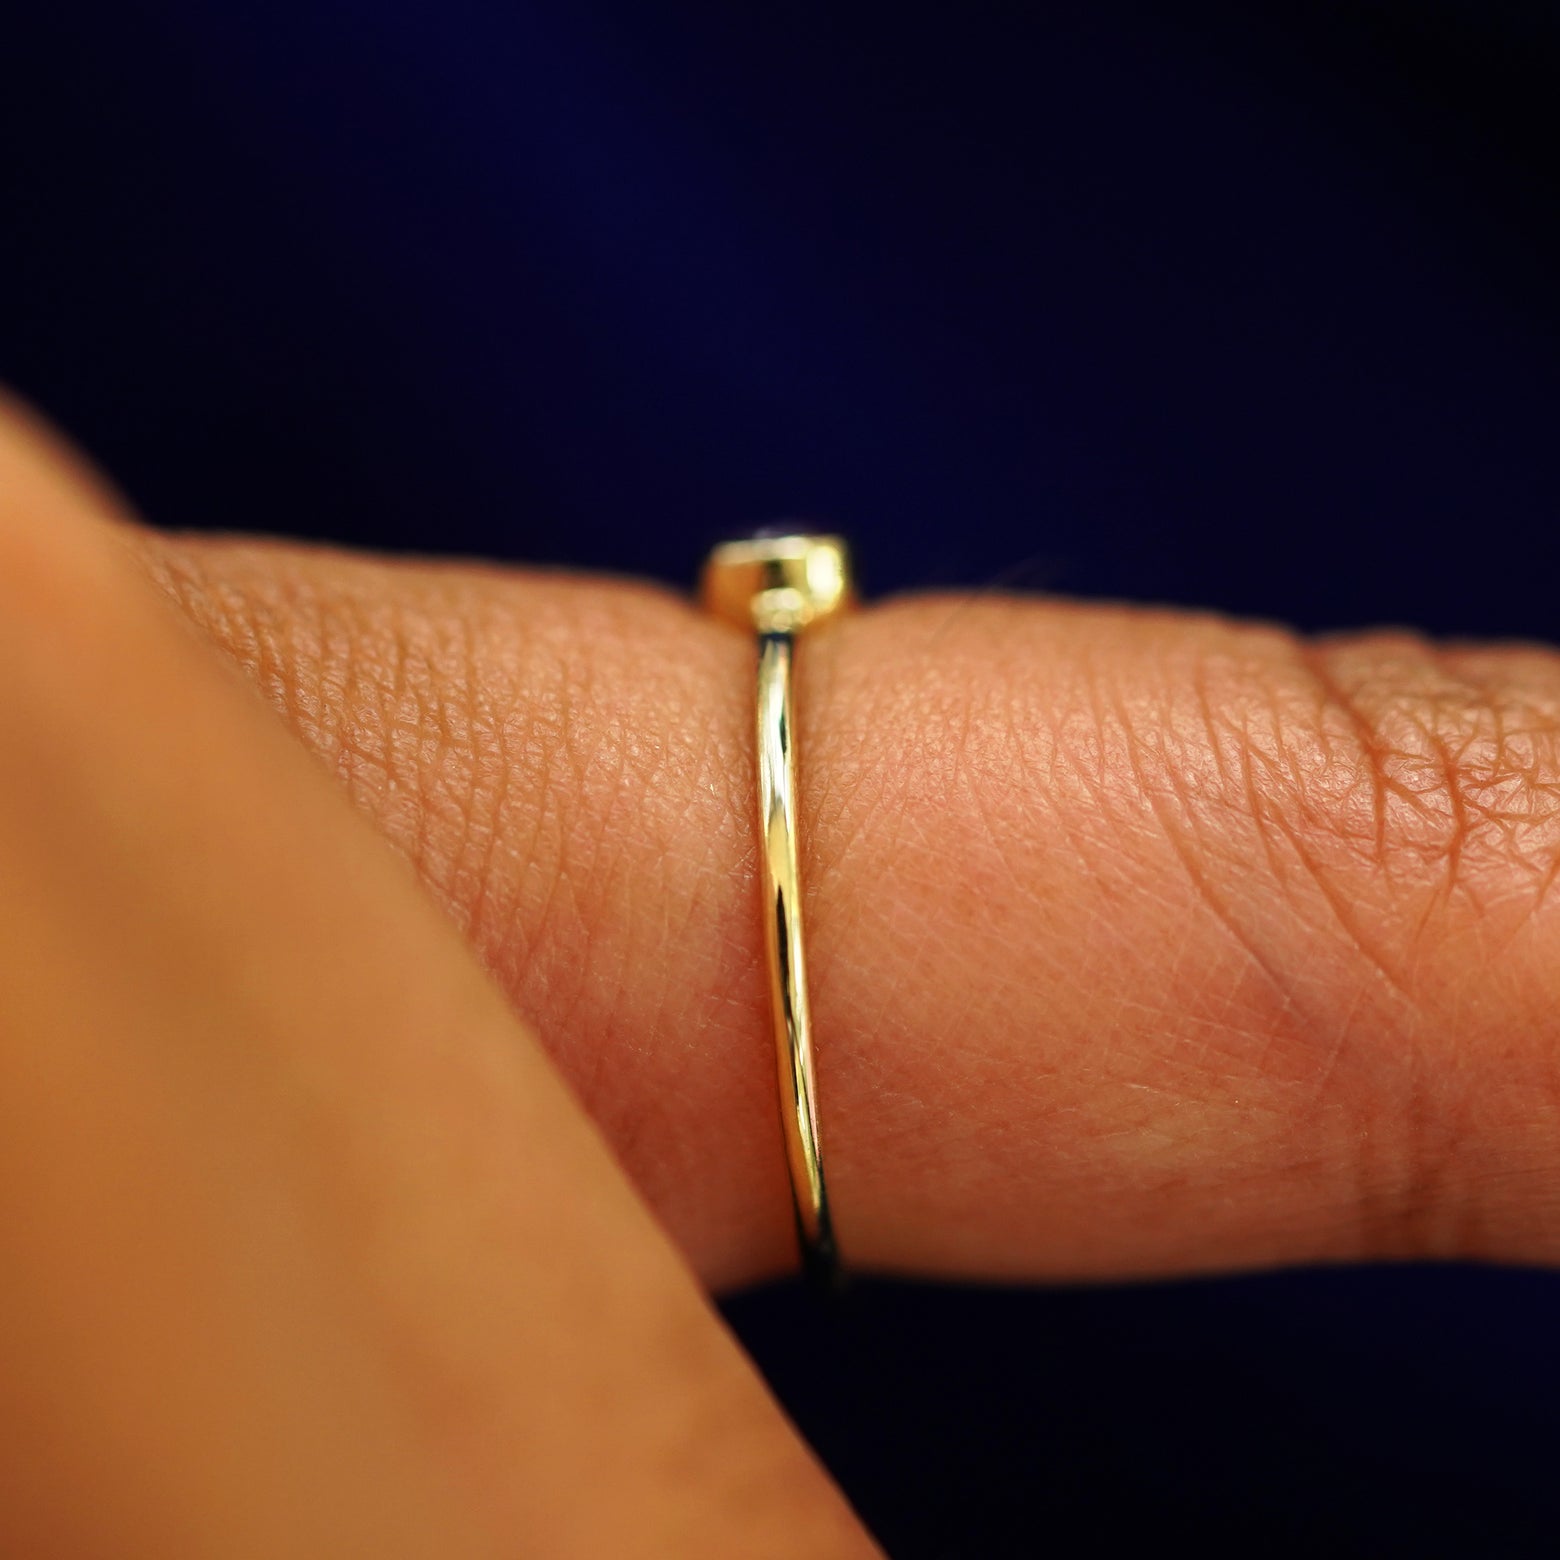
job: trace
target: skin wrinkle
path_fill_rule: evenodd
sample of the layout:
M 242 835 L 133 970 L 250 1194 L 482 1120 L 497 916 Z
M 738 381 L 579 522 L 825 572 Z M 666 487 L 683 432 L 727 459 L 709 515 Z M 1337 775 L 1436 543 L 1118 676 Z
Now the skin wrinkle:
M 1425 807 L 1423 816 L 1439 828 L 1414 840 L 1430 859 L 1449 858 L 1458 867 L 1455 876 L 1448 872 L 1447 893 L 1461 893 L 1479 913 L 1495 913 L 1525 877 L 1537 887 L 1550 877 L 1560 839 L 1560 806 L 1553 777 L 1558 756 L 1553 722 L 1540 740 L 1547 751 L 1540 756 L 1509 722 L 1513 709 L 1522 710 L 1521 698 L 1514 698 L 1509 676 L 1491 686 L 1466 677 L 1453 658 L 1443 658 L 1447 671 L 1437 668 L 1424 679 L 1423 708 L 1400 716 L 1389 703 L 1387 720 L 1421 734 L 1421 743 L 1431 751 L 1439 784 L 1456 799 Z M 1416 755 L 1406 738 L 1398 744 L 1411 764 Z
M 1445 837 L 1438 852 L 1434 834 L 1415 833 L 1412 847 L 1431 868 L 1439 854 L 1443 878 L 1422 888 L 1426 899 L 1414 945 L 1422 942 L 1423 928 L 1459 894 L 1478 913 L 1487 906 L 1469 884 L 1489 815 L 1469 800 L 1490 773 L 1498 774 L 1504 747 L 1497 705 L 1474 706 L 1447 680 L 1440 680 L 1423 706 L 1408 711 L 1404 720 L 1393 709 L 1378 729 L 1391 735 L 1394 745 L 1369 756 L 1385 772 L 1414 769 L 1420 751 L 1430 756 L 1429 790 L 1410 783 L 1398 787 L 1413 793 L 1413 817 L 1425 819 Z M 1411 1059 L 1398 1099 L 1411 1166 L 1403 1178 L 1408 1191 L 1405 1206 L 1381 1222 L 1397 1230 L 1408 1249 L 1453 1252 L 1470 1239 L 1460 1210 L 1469 1200 L 1455 1191 L 1456 1169 L 1465 1139 L 1466 1091 L 1455 1088 L 1455 1071 L 1446 1071 L 1433 1106 L 1419 1048 L 1403 1048 Z M 1520 871 L 1525 852 L 1508 830 L 1498 830 L 1503 872 Z
M 1403 994 L 1403 982 L 1382 951 L 1363 934 L 1345 898 L 1333 887 L 1331 867 L 1322 860 L 1343 816 L 1342 833 L 1349 835 L 1348 799 L 1361 788 L 1357 775 L 1373 768 L 1369 751 L 1354 751 L 1339 759 L 1340 735 L 1327 732 L 1325 717 L 1316 724 L 1291 716 L 1284 680 L 1288 668 L 1281 666 L 1265 673 L 1271 691 L 1260 722 L 1245 721 L 1240 736 L 1242 791 L 1235 810 L 1254 824 L 1275 880 L 1303 912 L 1306 895 L 1294 892 L 1291 864 L 1301 867 L 1304 886 L 1314 890 L 1325 912 L 1371 973 Z M 1341 787 L 1327 779 L 1342 767 L 1350 777 Z
M 1294 1008 L 1293 986 L 1289 978 L 1274 966 L 1238 920 L 1199 863 L 1199 854 L 1185 841 L 1188 829 L 1195 831 L 1195 807 L 1185 775 L 1195 771 L 1182 754 L 1180 763 L 1163 763 L 1151 782 L 1147 776 L 1145 763 L 1135 756 L 1153 744 L 1126 742 L 1126 751 L 1132 755 L 1133 772 L 1165 839 L 1169 841 L 1192 892 L 1247 957 L 1268 988 L 1276 1004 L 1275 1015 L 1287 1016 Z M 1164 799 L 1167 792 L 1179 809 L 1179 817 L 1172 817 Z M 1124 729 L 1129 723 L 1124 715 L 1120 715 Z
M 1283 883 L 1287 874 L 1272 830 L 1265 823 L 1261 795 L 1254 779 L 1253 738 L 1250 700 L 1236 699 L 1229 706 L 1230 713 L 1221 719 L 1205 668 L 1210 657 L 1195 657 L 1193 683 L 1204 740 L 1208 743 L 1222 788 L 1221 798 L 1230 795 L 1246 798 L 1251 808 L 1245 838 L 1256 843 L 1275 886 Z M 1297 971 L 1288 984 L 1269 988 L 1279 1004 L 1277 1014 L 1285 1036 L 1302 1034 L 1312 1015 L 1325 1012 L 1325 1001 L 1298 1001 L 1308 983 L 1303 971 Z M 1251 1063 L 1259 1071 L 1270 1068 L 1279 1036 L 1271 1031 L 1260 1042 Z M 1325 1081 L 1333 1072 L 1330 1061 L 1321 1068 L 1323 1084 L 1310 1091 L 1310 1099 L 1319 1102 L 1325 1098 Z M 1249 935 L 1253 949 L 1262 948 L 1261 933 L 1255 924 Z M 1339 1041 L 1334 1044 L 1333 1059 L 1342 1054 L 1341 1028 Z
M 1339 764 L 1339 747 L 1345 747 L 1341 764 L 1345 771 L 1364 774 L 1370 801 L 1372 860 L 1386 862 L 1386 823 L 1389 780 L 1379 763 L 1357 764 L 1358 758 L 1371 756 L 1376 739 L 1375 732 L 1333 670 L 1330 660 L 1323 645 L 1301 645 L 1299 651 L 1303 666 L 1315 682 L 1317 698 L 1313 715 L 1329 764 Z M 1353 742 L 1345 746 L 1330 731 L 1339 717 Z
M 1178 718 L 1173 687 L 1157 691 L 1160 703 L 1148 720 L 1134 719 L 1124 697 L 1112 687 L 1117 722 L 1127 736 L 1123 745 L 1141 796 L 1158 824 L 1157 836 L 1170 845 L 1181 878 L 1258 982 L 1249 998 L 1242 983 L 1227 983 L 1226 1011 L 1245 1008 L 1245 1019 L 1220 1026 L 1232 1042 L 1218 1054 L 1239 1060 L 1238 1076 L 1248 1077 L 1269 1066 L 1273 1045 L 1294 1026 L 1300 972 L 1283 968 L 1267 952 L 1223 891 L 1214 885 L 1211 874 L 1221 869 L 1221 837 L 1228 829 L 1225 799 L 1196 777 L 1222 773 L 1222 766 L 1212 754 L 1217 744 L 1208 743 L 1202 678 L 1189 679 L 1197 719 L 1190 724 Z M 1202 1047 L 1192 1053 L 1195 1066 L 1211 1066 L 1206 1031 Z M 1200 1004 L 1213 983 L 1203 978 L 1194 985 L 1192 1000 Z M 1177 739 L 1180 731 L 1203 733 L 1204 746 Z M 1215 828 L 1208 830 L 1205 820 L 1211 806 L 1215 813 Z M 1153 733 L 1139 742 L 1133 732 Z M 1175 816 L 1166 804 L 1166 796 L 1175 803 Z
M 1340 789 L 1326 782 L 1339 768 L 1338 739 L 1329 732 L 1325 706 L 1314 727 L 1327 751 L 1327 762 L 1320 766 L 1299 756 L 1285 731 L 1308 732 L 1307 724 L 1275 717 L 1270 741 L 1248 742 L 1248 753 L 1266 772 L 1249 793 L 1250 813 L 1263 832 L 1271 862 L 1278 863 L 1273 841 L 1281 838 L 1348 945 L 1360 955 L 1367 978 L 1384 977 L 1408 1005 L 1405 1011 L 1388 1020 L 1391 1033 L 1403 1034 L 1412 1023 L 1412 996 L 1383 953 L 1361 930 L 1356 915 L 1334 888 L 1311 840 L 1326 805 L 1335 808 Z M 1356 1194 L 1363 1208 L 1392 1201 L 1391 1215 L 1371 1210 L 1367 1220 L 1386 1228 L 1415 1219 L 1415 1208 L 1440 1172 L 1427 1144 L 1421 1085 L 1415 1076 L 1395 1091 L 1402 1138 L 1401 1162 L 1395 1165 L 1383 1157 L 1380 1144 L 1359 1124 L 1352 1134 L 1356 1154 L 1362 1159 Z M 1347 1053 L 1362 1043 L 1354 1021 L 1363 1009 L 1376 1024 L 1383 1018 L 1378 1004 L 1365 1005 L 1366 984 L 1360 983 L 1343 1014 L 1334 1023 L 1314 1076 L 1313 1095 L 1319 1102 L 1336 1094 L 1335 1083 Z M 1349 754 L 1344 767 L 1376 773 L 1372 751 L 1367 747 Z M 1361 741 L 1368 728 L 1350 713 L 1346 728 L 1350 736 Z M 1322 808 L 1306 786 L 1314 777 L 1322 782 L 1328 799 Z M 1340 791 L 1344 801 L 1358 790 L 1352 774 Z M 1281 804 L 1285 795 L 1294 797 L 1298 811 L 1292 816 Z M 1273 783 L 1282 773 L 1286 786 Z
M 1552 710 L 1548 727 L 1525 723 L 1520 727 L 1509 726 L 1506 712 L 1497 704 L 1494 710 L 1495 729 L 1488 742 L 1487 774 L 1477 774 L 1472 787 L 1479 814 L 1499 827 L 1504 845 L 1526 857 L 1539 856 L 1534 874 L 1539 884 L 1533 909 L 1541 907 L 1545 885 L 1553 881 L 1555 865 L 1560 856 L 1560 786 L 1544 775 L 1554 773 L 1557 757 Z M 1552 858 L 1547 868 L 1542 867 L 1541 854 L 1546 849 Z M 1484 791 L 1494 792 L 1499 801 L 1485 802 Z M 1547 749 L 1547 760 L 1540 756 L 1540 747 Z
M 1446 1163 L 1455 1155 L 1450 1133 L 1432 1150 L 1426 1139 L 1422 1089 L 1415 1079 L 1404 1093 L 1405 1139 L 1418 1146 L 1411 1153 L 1414 1165 L 1401 1179 L 1414 1190 L 1407 1213 L 1411 1221 L 1418 1218 L 1414 1205 L 1446 1207 L 1450 1201 L 1446 1192 Z M 1289 840 L 1341 922 L 1357 944 L 1362 941 L 1340 903 L 1328 892 L 1329 886 L 1299 832 L 1288 825 L 1281 812 L 1277 816 Z M 1320 1070 L 1316 1085 L 1318 1095 L 1325 1094 L 1337 1069 L 1359 1000 L 1358 996 L 1339 1027 Z M 1408 1236 L 1409 1241 L 1433 1250 L 1446 1248 L 1449 1238 L 1426 1228 Z M 1260 822 L 1266 815 L 1262 800 L 1273 793 L 1270 785 L 1252 791 L 1251 815 Z M 1290 762 L 1291 774 L 1313 774 L 1315 768 Z M 1379 1186 L 1390 1179 L 1377 1170 L 1370 1179 Z M 1446 783 L 1455 783 L 1455 774 L 1446 770 Z M 1403 1210 L 1395 1211 L 1399 1222 L 1404 1216 Z M 1376 963 L 1373 950 L 1364 949 Z M 1381 1219 L 1383 1226 L 1394 1221 Z M 1255 751 L 1248 742 L 1247 753 Z
M 1108 683 L 1109 703 L 1114 719 L 1108 724 L 1120 733 L 1134 733 L 1134 738 L 1123 744 L 1133 764 L 1134 795 L 1141 802 L 1145 800 L 1161 826 L 1161 835 L 1176 844 L 1176 854 L 1197 893 L 1206 899 L 1221 923 L 1226 918 L 1189 852 L 1179 845 L 1179 828 L 1171 822 L 1158 799 L 1162 780 L 1151 780 L 1140 754 L 1156 749 L 1153 735 L 1159 725 L 1145 724 L 1127 711 L 1113 683 Z M 1251 1026 L 1238 1023 L 1223 1023 L 1213 1026 L 1250 1046 Z M 1206 1067 L 1208 1059 L 1203 1047 L 1194 1047 L 1192 1055 L 1192 1067 Z M 1160 1090 L 1164 1098 L 1174 1098 L 1184 1105 L 1188 1102 L 1185 1090 Z M 1205 1043 L 1211 1032 L 1198 1013 L 1196 1021 Z M 1176 787 L 1176 775 L 1174 769 L 1167 769 L 1168 785 Z M 1186 944 L 1183 942 L 1172 968 L 1172 978 Z M 1201 995 L 1192 994 L 1192 1003 L 1201 1003 Z M 1227 1010 L 1235 1004 L 1230 997 L 1225 1004 Z M 1181 794 L 1182 808 L 1186 808 L 1186 796 Z M 1107 698 L 1102 693 L 1098 702 L 1103 705 Z M 1125 1137 L 1126 1133 L 1116 1133 L 1116 1137 Z M 1131 1087 L 1132 1080 L 1127 1080 L 1126 1086 Z M 1143 1130 L 1141 1122 L 1137 1131 Z
M 1114 700 L 1121 729 L 1136 730 L 1137 736 L 1124 745 L 1133 762 L 1138 791 L 1156 821 L 1156 836 L 1171 845 L 1180 880 L 1188 887 L 1267 989 L 1265 1004 L 1280 1020 L 1293 1006 L 1292 989 L 1241 926 L 1198 863 L 1198 849 L 1206 853 L 1196 813 L 1207 803 L 1192 793 L 1207 790 L 1183 775 L 1196 775 L 1205 762 L 1216 776 L 1222 771 L 1216 743 L 1210 743 L 1199 753 L 1177 740 L 1168 756 L 1158 733 L 1173 733 L 1178 726 L 1172 704 L 1161 692 L 1161 708 L 1147 721 L 1133 719 L 1120 695 Z M 1220 1052 L 1247 1056 L 1263 1029 L 1248 1018 L 1231 1022 L 1227 1016 L 1240 1005 L 1239 986 L 1228 986 L 1224 1005 L 1226 1017 L 1213 1032 L 1227 1034 L 1234 1043 Z M 1210 1027 L 1199 1020 L 1200 1045 L 1191 1052 L 1196 1065 L 1209 1065 Z M 1192 703 L 1204 728 L 1204 689 L 1200 679 L 1192 679 Z M 1179 968 L 1196 941 L 1190 931 L 1179 943 L 1175 969 Z M 1205 979 L 1192 992 L 1200 1006 L 1213 984 Z M 1174 820 L 1161 796 L 1168 790 L 1180 812 Z M 1166 899 L 1174 915 L 1184 918 L 1184 902 Z M 1270 1037 L 1257 1050 L 1257 1066 L 1266 1060 Z M 1188 827 L 1198 836 L 1195 848 L 1185 837 Z M 1187 992 L 1185 984 L 1172 980 L 1172 990 Z M 1193 666 L 1201 666 L 1205 657 L 1192 657 Z M 1147 768 L 1151 756 L 1154 761 L 1153 778 Z

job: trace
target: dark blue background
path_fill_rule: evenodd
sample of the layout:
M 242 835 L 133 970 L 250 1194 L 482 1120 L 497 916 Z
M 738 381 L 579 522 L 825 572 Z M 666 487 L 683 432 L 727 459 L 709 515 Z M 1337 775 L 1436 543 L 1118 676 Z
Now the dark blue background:
M 93 449 L 152 520 L 691 577 L 709 540 L 782 514 L 823 516 L 856 538 L 868 589 L 1001 583 L 1275 615 L 1313 628 L 1393 619 L 1451 633 L 1560 635 L 1555 593 L 1560 332 L 1560 20 L 1553 6 L 1425 0 L 1396 3 L 831 7 L 168 0 L 157 6 L 11 7 L 0 33 L 0 371 Z M 1004 1295 L 869 1285 L 832 1318 L 786 1290 L 736 1301 L 728 1312 L 896 1556 L 1079 1554 L 1191 1540 L 1210 1553 L 1535 1554 L 1555 1549 L 1559 1283 L 1541 1274 L 1449 1272 L 1318 1274 L 1133 1290 Z

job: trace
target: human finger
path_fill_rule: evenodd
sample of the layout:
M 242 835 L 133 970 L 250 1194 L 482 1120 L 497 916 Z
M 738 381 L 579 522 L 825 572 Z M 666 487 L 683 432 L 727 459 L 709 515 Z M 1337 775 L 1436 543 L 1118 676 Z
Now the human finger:
M 1539 646 L 1437 647 L 1401 632 L 1307 642 L 1279 629 L 1201 616 L 1022 601 L 916 597 L 866 610 L 804 645 L 798 715 L 810 961 L 826 1151 L 841 1240 L 855 1262 L 900 1271 L 1021 1277 L 1141 1274 L 1395 1255 L 1549 1260 L 1557 1254 L 1560 784 L 1560 661 Z M 257 541 L 146 537 L 145 557 L 194 620 L 245 666 L 368 814 L 404 849 L 553 1053 L 664 1220 L 715 1283 L 771 1272 L 790 1259 L 753 874 L 750 645 L 665 591 L 631 584 L 449 564 L 399 563 Z

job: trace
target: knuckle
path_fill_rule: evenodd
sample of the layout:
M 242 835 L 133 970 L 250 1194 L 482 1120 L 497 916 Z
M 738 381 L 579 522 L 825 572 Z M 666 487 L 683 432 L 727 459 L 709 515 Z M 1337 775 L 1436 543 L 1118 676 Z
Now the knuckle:
M 1320 645 L 1299 653 L 1315 690 L 1317 735 L 1326 761 L 1300 798 L 1310 819 L 1359 851 L 1367 865 L 1407 887 L 1438 887 L 1445 898 L 1459 898 L 1474 908 L 1540 888 L 1552 870 L 1560 837 L 1560 667 L 1543 652 L 1439 650 L 1410 635 L 1394 635 Z M 1341 796 L 1325 783 L 1329 769 L 1346 777 Z
M 1552 1015 L 1559 925 L 1551 901 L 1560 863 L 1560 657 L 1535 647 L 1439 648 L 1407 633 L 1376 634 L 1306 643 L 1283 631 L 1208 620 L 1143 619 L 1132 655 L 1107 654 L 1093 721 L 1105 781 L 1091 795 L 1148 889 L 1185 913 L 1175 935 L 1199 973 L 1184 989 L 1194 1001 L 1240 999 L 1238 1028 L 1208 1054 L 1220 1072 L 1274 1103 L 1272 1152 L 1324 1143 L 1330 1171 L 1307 1194 L 1348 1210 L 1362 1252 L 1444 1256 L 1493 1250 L 1487 1185 L 1530 1174 L 1523 1159 L 1553 1164 L 1553 1140 L 1540 1135 L 1560 1119 L 1560 1027 Z M 1495 1142 L 1488 1124 L 1509 1111 L 1515 1131 Z
M 1486 1132 L 1491 1093 L 1512 1086 L 1489 1071 L 1497 1055 L 1524 1092 L 1527 1119 L 1548 1118 L 1560 1104 L 1553 1056 L 1558 1033 L 1543 1017 L 1553 985 L 1554 921 L 1544 914 L 1560 862 L 1560 658 L 1537 648 L 1442 649 L 1408 633 L 1389 633 L 1302 643 L 1282 634 L 1262 639 L 1220 696 L 1210 742 L 1224 729 L 1226 771 L 1237 778 L 1225 798 L 1261 841 L 1266 880 L 1289 908 L 1286 959 L 1292 972 L 1327 970 L 1325 1001 L 1298 1010 L 1312 1029 L 1315 1106 L 1350 1122 L 1342 1143 L 1356 1158 L 1357 1210 L 1370 1250 L 1442 1257 L 1481 1251 L 1485 1199 L 1470 1179 L 1491 1172 Z M 1492 982 L 1535 1015 L 1530 1033 L 1511 1035 L 1498 1016 L 1513 1009 L 1490 994 Z
M 1382 950 L 1407 959 L 1418 936 L 1443 930 L 1447 915 L 1531 915 L 1549 891 L 1560 857 L 1560 658 L 1539 649 L 1442 650 L 1410 634 L 1372 635 L 1306 643 L 1280 631 L 1217 626 L 1192 648 L 1161 708 L 1138 722 L 1136 771 L 1143 788 L 1169 798 L 1199 841 L 1220 841 L 1234 863 L 1259 862 L 1289 897 L 1328 897 L 1338 915 L 1373 912 Z

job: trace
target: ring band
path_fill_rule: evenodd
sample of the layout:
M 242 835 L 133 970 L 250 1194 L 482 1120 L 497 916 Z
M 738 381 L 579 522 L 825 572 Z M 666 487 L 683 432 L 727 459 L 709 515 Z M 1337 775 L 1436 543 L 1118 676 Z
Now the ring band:
M 794 1214 L 804 1273 L 812 1281 L 832 1288 L 841 1272 L 824 1175 L 799 892 L 796 766 L 793 744 L 791 675 L 796 640 L 849 605 L 852 595 L 847 547 L 839 537 L 808 534 L 763 535 L 716 546 L 705 565 L 702 596 L 708 610 L 758 636 L 756 720 L 761 881 L 780 1104 Z

